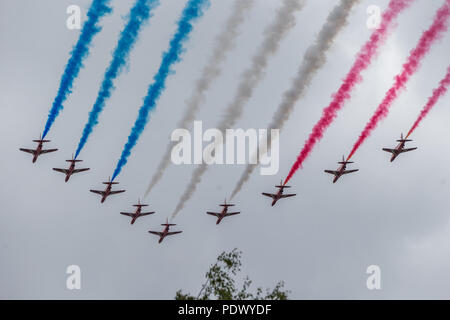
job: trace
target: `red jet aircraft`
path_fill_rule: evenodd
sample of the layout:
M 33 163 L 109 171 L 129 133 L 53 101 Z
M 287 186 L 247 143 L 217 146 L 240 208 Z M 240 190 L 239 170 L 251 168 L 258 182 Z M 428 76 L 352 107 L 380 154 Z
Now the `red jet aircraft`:
M 120 214 L 131 217 L 132 218 L 131 223 L 133 225 L 137 218 L 144 216 L 151 215 L 149 214 L 153 214 L 156 212 L 142 212 L 142 207 L 145 207 L 149 205 L 144 204 L 140 204 L 140 199 L 138 199 L 138 204 L 132 205 L 135 207 L 137 207 L 135 212 L 134 213 L 120 212 Z
M 66 162 L 70 162 L 71 163 L 68 169 L 53 168 L 53 170 L 64 174 L 66 175 L 65 180 L 65 182 L 68 182 L 69 178 L 70 180 L 71 175 L 89 170 L 91 169 L 89 168 L 75 169 L 75 163 L 78 162 L 82 162 L 82 160 L 75 160 L 72 154 L 72 160 L 66 160 Z
M 333 182 L 334 183 L 336 183 L 339 178 L 343 175 L 359 171 L 359 169 L 350 170 L 346 170 L 347 163 L 348 164 L 355 163 L 350 161 L 345 161 L 344 157 L 343 155 L 342 161 L 337 163 L 341 165 L 337 170 L 338 171 L 327 170 L 323 170 L 327 173 L 331 174 L 335 176 Z
M 399 143 L 395 149 L 383 148 L 382 150 L 387 152 L 392 153 L 392 158 L 391 156 L 390 162 L 393 162 L 396 158 L 396 157 L 402 153 L 403 153 L 415 150 L 417 149 L 417 147 L 413 148 L 406 148 L 405 150 L 405 146 L 406 142 L 410 142 L 413 140 L 403 139 L 403 134 L 401 134 L 401 139 L 396 141 L 399 142 Z
M 51 149 L 43 150 L 43 143 L 50 142 L 50 140 L 45 140 L 41 139 L 41 134 L 38 140 L 34 140 L 32 141 L 38 143 L 38 145 L 36 149 L 29 149 L 21 148 L 18 150 L 25 152 L 32 154 L 33 154 L 33 158 L 32 161 L 34 164 L 39 156 L 39 155 L 43 154 L 57 151 L 59 149 Z
M 113 184 L 119 184 L 119 182 L 112 182 L 109 178 L 109 181 L 108 182 L 104 182 L 102 183 L 108 185 L 104 191 L 96 190 L 91 190 L 89 191 L 98 194 L 99 194 L 102 196 L 101 201 L 102 204 L 110 194 L 111 195 L 112 195 L 120 193 L 125 192 L 125 190 L 121 190 L 113 191 L 111 189 Z
M 235 206 L 234 204 L 227 204 L 225 198 L 224 204 L 222 204 L 218 205 L 224 207 L 220 213 L 214 212 L 207 212 L 207 214 L 217 217 L 217 221 L 216 223 L 217 225 L 221 222 L 224 217 L 240 214 L 240 212 L 228 212 L 228 207 Z
M 154 234 L 160 237 L 158 243 L 161 243 L 166 236 L 178 234 L 182 232 L 183 231 L 179 231 L 169 232 L 169 230 L 170 226 L 174 226 L 177 224 L 169 224 L 167 219 L 165 224 L 161 224 L 162 226 L 166 226 L 165 227 L 162 232 L 152 231 L 148 231 L 149 233 Z
M 291 197 L 297 195 L 295 194 L 283 194 L 284 190 L 284 188 L 290 188 L 290 186 L 287 186 L 282 183 L 282 181 L 279 183 L 281 184 L 274 187 L 279 188 L 279 190 L 276 194 L 262 193 L 264 196 L 271 197 L 273 200 L 271 205 L 274 206 L 277 202 L 279 200 L 283 198 Z

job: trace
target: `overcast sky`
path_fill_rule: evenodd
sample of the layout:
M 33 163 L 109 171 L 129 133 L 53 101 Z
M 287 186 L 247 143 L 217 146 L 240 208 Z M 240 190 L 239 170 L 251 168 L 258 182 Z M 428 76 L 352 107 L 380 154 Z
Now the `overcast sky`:
M 443 97 L 411 138 L 419 150 L 400 156 L 393 164 L 381 147 L 393 147 L 401 132 L 406 133 L 434 88 L 444 75 L 449 63 L 450 32 L 434 46 L 393 106 L 389 116 L 352 158 L 360 172 L 344 177 L 334 185 L 324 169 L 335 169 L 340 158 L 349 152 L 358 135 L 392 83 L 410 51 L 430 24 L 436 10 L 444 0 L 418 0 L 399 17 L 398 25 L 364 75 L 364 79 L 301 170 L 291 179 L 292 190 L 299 196 L 281 201 L 274 207 L 260 193 L 274 191 L 274 185 L 285 177 L 313 126 L 352 64 L 355 55 L 372 33 L 366 26 L 368 6 L 375 4 L 385 9 L 388 0 L 364 0 L 353 10 L 347 27 L 340 33 L 324 67 L 318 73 L 304 98 L 300 101 L 280 137 L 280 173 L 275 176 L 260 176 L 258 170 L 234 200 L 241 215 L 226 219 L 218 226 L 205 212 L 218 209 L 218 205 L 231 192 L 244 167 L 236 165 L 216 166 L 208 171 L 194 196 L 174 220 L 182 234 L 165 239 L 161 245 L 147 230 L 157 230 L 173 210 L 186 185 L 194 165 L 170 166 L 162 180 L 145 201 L 157 214 L 139 219 L 132 227 L 120 211 L 129 211 L 145 190 L 205 63 L 234 1 L 213 0 L 210 8 L 196 24 L 181 63 L 177 64 L 154 113 L 118 180 L 126 193 L 109 198 L 103 205 L 89 189 L 98 188 L 112 173 L 147 89 L 166 49 L 185 0 L 164 0 L 142 31 L 126 70 L 116 81 L 116 88 L 80 158 L 92 170 L 75 176 L 66 185 L 63 176 L 50 168 L 64 166 L 76 147 L 126 15 L 134 0 L 113 0 L 114 13 L 102 19 L 103 30 L 94 39 L 91 53 L 75 83 L 73 92 L 47 137 L 53 141 L 46 146 L 59 148 L 58 152 L 42 156 L 32 165 L 30 155 L 18 151 L 19 147 L 32 148 L 43 127 L 71 48 L 78 39 L 79 31 L 66 29 L 66 7 L 76 3 L 86 13 L 90 0 L 3 0 L 0 4 L 0 109 L 0 130 L 2 153 L 0 160 L 0 298 L 39 299 L 172 299 L 179 288 L 197 294 L 208 268 L 222 251 L 237 248 L 243 251 L 242 277 L 248 274 L 256 286 L 273 287 L 277 281 L 284 280 L 294 299 L 326 298 L 359 299 L 400 298 L 450 298 L 450 196 L 450 140 L 450 95 Z M 270 62 L 265 79 L 256 89 L 236 127 L 242 128 L 266 128 L 305 53 L 336 1 L 332 0 L 309 1 L 297 15 L 297 24 L 283 41 L 277 54 Z M 212 85 L 198 118 L 206 129 L 215 126 L 235 92 L 237 81 L 261 41 L 264 28 L 272 22 L 279 0 L 257 0 L 232 51 L 225 62 L 223 75 Z M 81 266 L 82 290 L 66 289 L 66 267 L 73 264 Z M 381 267 L 381 290 L 368 290 L 366 268 L 374 264 Z

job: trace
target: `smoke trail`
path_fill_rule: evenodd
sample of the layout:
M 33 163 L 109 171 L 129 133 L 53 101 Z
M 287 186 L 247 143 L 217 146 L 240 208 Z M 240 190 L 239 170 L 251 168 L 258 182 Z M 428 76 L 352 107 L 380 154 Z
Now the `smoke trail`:
M 410 78 L 418 69 L 421 61 L 429 51 L 431 47 L 443 34 L 448 28 L 448 19 L 450 15 L 450 0 L 446 0 L 442 7 L 437 12 L 433 22 L 429 29 L 423 33 L 416 47 L 411 51 L 407 61 L 403 66 L 400 74 L 395 77 L 394 85 L 388 90 L 384 98 L 360 135 L 347 159 L 348 160 L 352 157 L 357 150 L 370 135 L 380 121 L 388 115 L 389 109 L 393 102 L 397 97 L 400 90 L 405 88 L 406 84 Z
M 171 39 L 169 49 L 163 55 L 162 61 L 158 71 L 154 77 L 154 81 L 150 86 L 147 94 L 141 107 L 137 118 L 122 152 L 121 156 L 114 171 L 112 180 L 114 180 L 121 171 L 127 160 L 140 135 L 144 129 L 149 117 L 149 112 L 153 110 L 156 106 L 157 101 L 165 88 L 166 78 L 174 71 L 170 68 L 179 61 L 184 50 L 183 44 L 189 39 L 189 35 L 193 28 L 193 23 L 203 15 L 203 10 L 209 6 L 209 0 L 189 0 L 183 10 L 182 15 L 178 23 L 178 27 L 176 33 Z
M 63 108 L 63 103 L 71 92 L 74 80 L 78 75 L 80 70 L 83 66 L 83 61 L 89 54 L 89 49 L 94 36 L 102 30 L 98 23 L 103 16 L 112 12 L 112 8 L 109 6 L 110 0 L 93 0 L 87 14 L 88 19 L 83 25 L 78 41 L 72 50 L 71 55 L 61 78 L 57 94 L 54 100 L 45 125 L 42 138 L 45 138 L 59 113 Z
M 328 16 L 314 43 L 305 52 L 302 62 L 292 83 L 290 88 L 284 92 L 282 101 L 275 112 L 269 125 L 268 130 L 275 129 L 281 130 L 291 114 L 297 102 L 303 95 L 311 83 L 313 78 L 319 69 L 323 67 L 327 59 L 326 54 L 333 44 L 335 39 L 339 33 L 347 24 L 347 20 L 351 10 L 360 0 L 341 0 L 333 9 Z M 240 191 L 243 186 L 249 179 L 253 170 L 258 166 L 253 164 L 248 164 L 236 185 L 231 195 L 231 199 Z M 260 150 L 261 155 L 266 154 L 271 148 L 270 139 L 266 149 Z M 252 157 L 257 160 L 257 149 Z
M 182 118 L 178 123 L 177 127 L 182 128 L 186 128 L 193 122 L 201 104 L 204 100 L 205 94 L 215 80 L 221 75 L 222 71 L 221 65 L 225 60 L 228 54 L 235 46 L 236 39 L 239 34 L 240 28 L 246 16 L 254 4 L 254 0 L 235 0 L 231 14 L 227 20 L 221 32 L 217 37 L 215 41 L 215 46 L 209 61 L 204 68 L 200 77 L 196 82 L 195 88 L 192 94 L 186 103 L 187 107 Z M 162 177 L 165 170 L 170 163 L 171 150 L 175 143 L 169 143 L 161 161 L 158 166 L 146 191 L 145 196 L 149 194 L 152 189 L 159 181 Z
M 379 29 L 374 30 L 370 38 L 360 50 L 356 57 L 355 62 L 346 76 L 338 91 L 334 94 L 331 102 L 322 112 L 322 117 L 315 125 L 290 171 L 284 183 L 285 184 L 291 179 L 294 174 L 302 165 L 305 160 L 311 152 L 316 143 L 322 138 L 325 131 L 331 124 L 336 117 L 338 112 L 349 98 L 352 90 L 362 79 L 361 73 L 369 66 L 372 60 L 376 55 L 380 46 L 384 43 L 395 23 L 395 21 L 399 14 L 411 4 L 415 0 L 391 0 L 387 8 L 382 15 Z
M 262 43 L 257 52 L 253 57 L 250 67 L 242 73 L 237 92 L 232 101 L 225 110 L 225 115 L 216 128 L 223 132 L 228 128 L 232 127 L 241 115 L 246 102 L 250 99 L 257 84 L 263 79 L 265 70 L 268 64 L 268 59 L 276 53 L 279 47 L 281 40 L 287 35 L 288 31 L 294 27 L 295 23 L 295 13 L 302 8 L 305 2 L 302 0 L 284 0 L 282 7 L 278 9 L 275 20 L 264 32 L 264 38 Z M 183 208 L 185 203 L 190 199 L 207 168 L 207 165 L 203 163 L 194 170 L 189 183 L 185 191 L 181 197 L 172 215 L 172 219 Z
M 439 86 L 435 89 L 434 90 L 432 95 L 429 99 L 419 115 L 419 116 L 409 131 L 405 139 L 409 139 L 408 138 L 412 133 L 419 125 L 424 118 L 426 117 L 430 110 L 434 107 L 437 102 L 447 91 L 450 84 L 450 65 L 447 70 L 446 76 L 440 81 Z
M 77 158 L 87 141 L 95 126 L 98 122 L 98 118 L 104 107 L 107 99 L 109 99 L 114 89 L 113 82 L 123 69 L 127 61 L 129 54 L 137 40 L 139 32 L 143 24 L 150 18 L 152 9 L 159 5 L 159 0 L 137 0 L 132 8 L 128 16 L 128 20 L 121 34 L 116 47 L 112 55 L 112 59 L 106 71 L 95 102 L 89 114 L 88 120 L 84 128 L 74 157 Z

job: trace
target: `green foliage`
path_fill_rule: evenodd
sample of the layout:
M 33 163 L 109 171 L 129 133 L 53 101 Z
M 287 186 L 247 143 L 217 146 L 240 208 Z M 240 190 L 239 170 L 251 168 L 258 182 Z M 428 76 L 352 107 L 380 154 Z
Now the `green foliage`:
M 175 300 L 209 300 L 213 299 L 224 300 L 287 300 L 289 291 L 284 291 L 284 282 L 279 281 L 273 290 L 267 289 L 263 295 L 263 289 L 259 287 L 254 294 L 250 292 L 250 287 L 252 283 L 248 276 L 244 280 L 241 290 L 236 287 L 235 277 L 241 269 L 241 260 L 242 252 L 235 248 L 230 252 L 222 252 L 218 257 L 216 263 L 211 266 L 205 276 L 206 280 L 197 296 L 195 297 L 189 294 L 185 294 L 180 290 L 176 292 Z

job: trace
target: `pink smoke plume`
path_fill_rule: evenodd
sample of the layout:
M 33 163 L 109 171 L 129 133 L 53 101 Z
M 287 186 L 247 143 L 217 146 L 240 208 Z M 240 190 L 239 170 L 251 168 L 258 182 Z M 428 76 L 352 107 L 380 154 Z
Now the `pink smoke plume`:
M 431 47 L 442 35 L 448 28 L 448 18 L 450 15 L 450 0 L 446 0 L 442 7 L 437 12 L 430 28 L 423 33 L 416 47 L 411 51 L 407 61 L 403 66 L 400 74 L 395 77 L 394 85 L 388 90 L 384 98 L 360 135 L 347 159 L 348 160 L 352 157 L 357 150 L 372 132 L 376 127 L 380 120 L 384 119 L 388 115 L 389 109 L 393 102 L 397 97 L 400 90 L 403 89 L 410 78 L 418 69 L 421 61 L 429 51 Z
M 450 65 L 447 70 L 447 73 L 445 77 L 440 81 L 439 86 L 435 89 L 434 90 L 432 95 L 428 100 L 426 104 L 423 108 L 417 119 L 409 131 L 405 139 L 407 139 L 412 133 L 419 125 L 420 123 L 434 106 L 437 102 L 447 91 L 450 84 Z
M 350 98 L 350 94 L 355 85 L 362 81 L 361 73 L 369 66 L 373 58 L 377 53 L 378 49 L 385 41 L 395 23 L 394 23 L 399 14 L 411 4 L 415 0 L 391 0 L 387 8 L 384 12 L 381 18 L 381 22 L 379 28 L 374 31 L 369 39 L 360 50 L 353 65 L 343 81 L 338 91 L 334 94 L 331 102 L 323 111 L 320 119 L 313 128 L 304 146 L 291 169 L 284 183 L 285 185 L 300 167 L 311 152 L 316 143 L 322 138 L 325 131 L 337 116 L 337 112 L 341 109 L 346 101 Z

